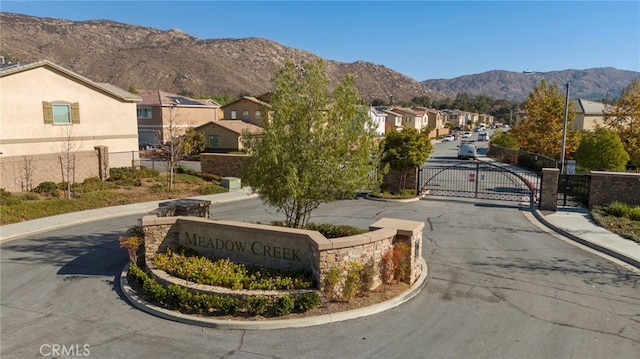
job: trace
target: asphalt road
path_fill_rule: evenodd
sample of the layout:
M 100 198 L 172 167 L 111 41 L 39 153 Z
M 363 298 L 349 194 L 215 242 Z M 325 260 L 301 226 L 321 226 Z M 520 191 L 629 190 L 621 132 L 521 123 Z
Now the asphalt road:
M 423 292 L 401 306 L 373 316 L 314 327 L 265 331 L 217 330 L 177 323 L 157 318 L 133 308 L 125 301 L 114 282 L 127 260 L 125 250 L 118 248 L 117 238 L 127 227 L 136 223 L 138 217 L 124 217 L 86 224 L 6 242 L 1 245 L 1 358 L 53 357 L 52 348 L 64 346 L 93 358 L 505 358 L 636 358 L 640 349 L 640 281 L 637 273 L 556 237 L 530 222 L 527 211 L 516 204 L 505 202 L 430 199 L 407 203 L 392 203 L 358 199 L 324 205 L 314 212 L 312 221 L 339 223 L 365 227 L 383 217 L 402 218 L 425 222 L 423 254 L 429 266 L 429 280 Z M 282 217 L 256 198 L 213 206 L 211 212 L 213 218 L 265 222 Z

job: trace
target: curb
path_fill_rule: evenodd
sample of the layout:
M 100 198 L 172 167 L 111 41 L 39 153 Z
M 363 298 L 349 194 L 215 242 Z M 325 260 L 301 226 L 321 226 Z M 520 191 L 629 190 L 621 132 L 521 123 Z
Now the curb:
M 561 235 L 585 246 L 593 249 L 631 265 L 635 267 L 640 268 L 640 261 L 636 260 L 633 258 L 627 256 L 622 253 L 586 240 L 579 237 L 571 233 L 566 231 L 550 222 L 545 219 L 543 214 L 538 209 L 534 209 L 532 212 L 535 218 L 549 228 Z
M 163 319 L 169 320 L 186 324 L 219 329 L 258 330 L 264 330 L 307 327 L 328 324 L 373 315 L 396 307 L 408 301 L 420 293 L 427 283 L 428 269 L 426 262 L 423 257 L 422 265 L 424 269 L 418 279 L 413 286 L 399 296 L 389 300 L 366 307 L 347 311 L 306 318 L 256 321 L 221 320 L 192 316 L 169 310 L 148 302 L 141 298 L 128 284 L 127 274 L 130 263 L 127 263 L 120 274 L 119 283 L 121 289 L 128 302 L 138 309 Z

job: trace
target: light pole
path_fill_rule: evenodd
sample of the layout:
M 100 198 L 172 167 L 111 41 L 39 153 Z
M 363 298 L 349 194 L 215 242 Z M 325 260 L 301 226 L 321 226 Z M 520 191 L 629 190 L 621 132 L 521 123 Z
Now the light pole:
M 563 128 L 561 149 L 560 168 L 560 173 L 564 173 L 565 166 L 564 165 L 565 160 L 566 144 L 566 138 L 568 115 L 568 111 L 570 88 L 570 82 L 565 81 L 556 75 L 548 72 L 544 72 L 532 71 L 527 70 L 522 73 L 528 74 L 535 73 L 547 75 L 554 77 L 565 85 L 566 89 L 565 102 L 564 115 Z

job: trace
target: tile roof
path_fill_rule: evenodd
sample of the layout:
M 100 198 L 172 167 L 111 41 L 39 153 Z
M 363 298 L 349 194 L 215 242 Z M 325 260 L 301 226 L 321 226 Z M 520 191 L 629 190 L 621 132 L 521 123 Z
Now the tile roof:
M 262 101 L 254 97 L 250 96 L 244 96 L 234 101 L 223 106 L 221 107 L 223 108 L 228 107 L 238 102 L 243 100 L 247 100 L 255 103 L 260 105 L 270 107 L 269 103 Z
M 203 107 L 218 108 L 221 106 L 212 100 L 203 100 L 193 99 L 188 97 L 170 93 L 159 90 L 155 90 L 153 91 L 146 91 L 139 94 L 142 99 L 141 105 L 170 106 L 172 105 L 184 107 Z
M 245 131 L 247 131 L 250 133 L 261 133 L 265 130 L 263 128 L 250 123 L 244 122 L 240 120 L 221 120 L 217 121 L 211 121 L 195 128 L 198 129 L 208 126 L 219 126 L 229 130 L 236 133 L 241 134 Z

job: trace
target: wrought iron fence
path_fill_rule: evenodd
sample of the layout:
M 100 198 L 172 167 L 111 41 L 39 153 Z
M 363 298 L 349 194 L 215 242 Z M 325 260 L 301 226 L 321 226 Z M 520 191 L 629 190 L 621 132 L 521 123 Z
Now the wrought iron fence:
M 558 190 L 557 205 L 565 207 L 567 206 L 576 207 L 586 207 L 588 208 L 590 184 L 590 175 L 580 175 L 560 174 L 558 184 Z

